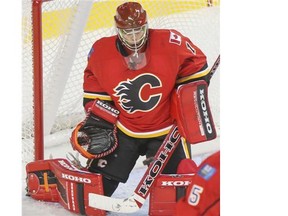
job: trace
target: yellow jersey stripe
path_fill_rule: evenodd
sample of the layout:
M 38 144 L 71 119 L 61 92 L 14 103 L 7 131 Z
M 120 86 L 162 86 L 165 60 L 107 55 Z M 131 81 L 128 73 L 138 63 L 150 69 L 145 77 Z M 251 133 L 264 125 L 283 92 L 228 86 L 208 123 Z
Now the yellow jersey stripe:
M 95 99 L 97 98 L 101 100 L 112 101 L 112 99 L 109 95 L 105 95 L 93 93 L 86 93 L 86 91 L 83 95 L 84 98 L 87 99 Z
M 207 69 L 204 70 L 196 73 L 192 75 L 184 77 L 181 78 L 176 81 L 177 84 L 185 82 L 189 80 L 191 80 L 206 76 L 209 72 L 211 70 L 207 68 Z
M 158 130 L 149 132 L 135 132 L 130 130 L 122 124 L 121 123 L 119 120 L 116 124 L 117 126 L 122 132 L 131 137 L 138 138 L 150 138 L 157 137 L 168 134 L 172 126 L 172 125 L 168 127 Z

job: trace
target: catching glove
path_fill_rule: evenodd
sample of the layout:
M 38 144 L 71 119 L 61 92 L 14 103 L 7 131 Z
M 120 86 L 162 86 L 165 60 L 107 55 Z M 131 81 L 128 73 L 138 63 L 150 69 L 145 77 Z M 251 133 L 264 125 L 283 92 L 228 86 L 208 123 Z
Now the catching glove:
M 103 157 L 111 153 L 115 150 L 118 145 L 118 142 L 116 134 L 117 129 L 115 125 L 118 119 L 119 111 L 115 108 L 108 104 L 107 104 L 100 100 L 95 100 L 92 106 L 89 110 L 87 115 L 84 121 L 80 122 L 73 131 L 70 140 L 73 149 L 78 151 L 83 156 L 90 159 Z

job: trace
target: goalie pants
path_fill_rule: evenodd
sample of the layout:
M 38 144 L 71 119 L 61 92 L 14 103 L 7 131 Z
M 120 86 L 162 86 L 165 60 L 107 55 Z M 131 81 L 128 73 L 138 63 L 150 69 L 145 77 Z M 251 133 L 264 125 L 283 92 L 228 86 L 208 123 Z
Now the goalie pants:
M 165 139 L 166 135 L 154 138 L 134 138 L 126 135 L 122 131 L 118 130 L 117 132 L 118 140 L 119 145 L 115 151 L 111 154 L 105 157 L 98 159 L 88 160 L 87 167 L 90 172 L 99 173 L 103 174 L 103 183 L 105 195 L 112 195 L 115 190 L 120 182 L 125 183 L 128 179 L 129 175 L 136 163 L 136 162 L 140 155 L 142 156 L 146 155 L 146 159 L 154 156 Z M 165 174 L 172 174 L 176 173 L 178 165 L 182 159 L 189 157 L 190 152 L 185 151 L 184 145 L 187 143 L 180 143 L 175 150 L 173 154 L 167 164 L 162 173 Z

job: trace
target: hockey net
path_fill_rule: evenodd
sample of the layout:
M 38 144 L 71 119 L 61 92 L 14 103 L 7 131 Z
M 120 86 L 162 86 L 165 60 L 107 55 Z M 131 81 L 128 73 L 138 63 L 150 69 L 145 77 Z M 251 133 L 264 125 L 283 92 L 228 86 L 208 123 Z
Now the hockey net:
M 87 56 L 92 44 L 99 38 L 115 34 L 113 17 L 117 6 L 125 1 L 93 0 L 24 0 L 22 4 L 22 69 L 23 73 L 22 78 L 22 162 L 26 163 L 44 157 L 41 153 L 37 155 L 38 148 L 34 147 L 43 144 L 45 150 L 54 145 L 67 144 L 73 127 L 85 117 L 82 105 L 82 97 L 83 71 L 87 62 Z M 193 0 L 189 1 L 167 0 L 159 1 L 143 0 L 138 2 L 142 4 L 148 14 L 150 28 L 173 28 L 187 36 L 207 54 L 209 66 L 212 66 L 219 53 L 219 0 Z M 218 130 L 220 129 L 219 111 L 219 75 L 216 73 L 211 82 L 209 89 L 210 104 Z M 43 121 L 43 132 L 34 121 Z M 40 139 L 35 139 L 37 133 L 40 133 Z M 43 89 L 42 93 L 37 92 L 39 88 Z M 43 95 L 43 100 L 39 99 L 39 95 Z M 44 110 L 39 112 L 39 107 Z

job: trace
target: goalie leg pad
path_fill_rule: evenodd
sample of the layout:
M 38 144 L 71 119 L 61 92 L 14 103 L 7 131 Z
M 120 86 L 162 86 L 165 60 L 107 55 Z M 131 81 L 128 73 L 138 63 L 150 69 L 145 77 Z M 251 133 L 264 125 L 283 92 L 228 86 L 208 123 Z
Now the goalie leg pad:
M 59 202 L 64 208 L 72 212 L 84 215 L 92 216 L 93 215 L 105 216 L 106 212 L 102 210 L 96 209 L 89 206 L 89 202 L 88 193 L 94 193 L 103 195 L 102 175 L 80 170 L 71 165 L 68 160 L 64 159 L 53 159 L 49 160 L 37 161 L 27 164 L 26 168 L 27 174 L 27 188 L 28 194 L 33 198 L 38 200 Z M 36 173 L 40 173 L 49 173 L 53 178 L 53 188 L 48 179 L 49 184 L 47 186 L 37 183 L 42 181 L 41 180 L 35 181 Z M 49 193 L 45 190 L 48 186 Z
M 198 80 L 184 85 L 179 86 L 177 90 L 174 92 L 172 100 L 172 115 L 176 120 L 179 130 L 180 134 L 186 139 L 188 143 L 193 144 L 197 143 L 211 140 L 216 138 L 216 131 L 212 115 L 209 104 L 208 97 L 208 86 L 206 82 L 202 80 Z
M 149 215 L 152 216 L 175 215 L 175 210 L 178 199 L 179 200 L 185 196 L 186 190 L 191 183 L 195 173 L 190 174 L 169 174 L 171 175 L 164 174 L 160 175 L 155 184 L 152 188 L 149 201 Z
M 54 173 L 58 180 L 57 188 L 58 188 L 60 196 L 60 204 L 65 208 L 73 212 L 79 213 L 85 215 L 101 215 L 99 216 L 106 215 L 105 211 L 89 207 L 88 193 L 94 193 L 103 195 L 102 174 L 95 174 L 77 169 L 70 164 L 68 160 L 64 159 L 58 159 L 51 162 L 51 169 L 53 173 Z
M 26 167 L 27 176 L 26 181 L 27 185 L 26 189 L 27 193 L 26 195 L 32 197 L 33 199 L 45 201 L 58 202 L 59 200 L 59 195 L 57 189 L 57 180 L 55 175 L 51 172 L 50 167 L 49 160 L 45 161 L 44 160 L 42 161 L 32 162 L 27 164 Z

